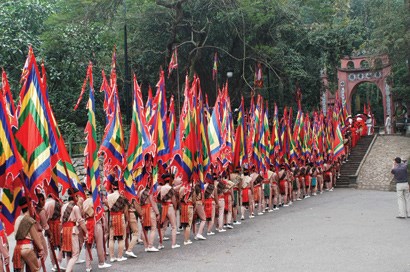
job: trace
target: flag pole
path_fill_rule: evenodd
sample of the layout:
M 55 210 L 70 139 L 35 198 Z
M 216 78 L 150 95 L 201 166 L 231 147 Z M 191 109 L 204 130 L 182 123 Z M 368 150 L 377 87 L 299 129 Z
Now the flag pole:
M 218 77 L 216 72 L 215 79 L 215 84 L 216 82 L 215 87 L 216 93 L 215 102 L 218 96 Z
M 180 97 L 180 89 L 179 74 L 179 68 L 177 65 L 177 90 L 178 106 L 178 113 L 180 117 L 181 112 Z

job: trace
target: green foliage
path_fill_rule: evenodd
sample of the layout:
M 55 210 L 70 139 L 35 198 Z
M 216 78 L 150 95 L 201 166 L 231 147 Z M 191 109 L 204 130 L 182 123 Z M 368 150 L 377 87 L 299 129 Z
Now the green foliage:
M 30 44 L 37 49 L 41 48 L 41 43 L 40 35 L 44 30 L 44 20 L 52 13 L 53 7 L 53 3 L 44 3 L 37 1 L 22 0 L 20 1 L 11 1 L 0 3 L 0 67 L 3 67 L 9 75 L 9 80 L 15 97 L 18 95 L 19 79 L 28 51 L 28 45 Z
M 297 86 L 301 87 L 303 94 L 303 106 L 309 110 L 318 107 L 321 87 L 320 69 L 326 68 L 329 76 L 331 90 L 337 89 L 336 71 L 341 57 L 360 51 L 389 54 L 393 67 L 393 93 L 408 100 L 410 92 L 409 66 L 410 30 L 409 4 L 400 0 L 387 1 L 379 0 L 191 0 L 69 0 L 37 1 L 23 0 L 0 3 L 0 64 L 9 73 L 15 98 L 19 87 L 19 78 L 27 51 L 27 44 L 32 44 L 37 57 L 44 59 L 47 70 L 50 100 L 61 128 L 65 134 L 78 138 L 73 134 L 83 135 L 82 131 L 71 133 L 75 125 L 82 128 L 87 121 L 85 105 L 87 98 L 87 92 L 77 113 L 72 110 L 80 92 L 88 61 L 92 61 L 94 65 L 94 86 L 96 97 L 98 129 L 102 132 L 105 117 L 102 108 L 103 96 L 98 90 L 101 83 L 101 70 L 109 71 L 113 47 L 117 44 L 117 61 L 118 85 L 123 113 L 129 110 L 131 93 L 126 87 L 129 82 L 124 67 L 124 27 L 127 27 L 129 70 L 136 73 L 145 95 L 149 85 L 155 86 L 160 68 L 167 69 L 173 47 L 178 46 L 179 75 L 174 71 L 167 83 L 167 94 L 177 96 L 179 78 L 181 91 L 186 73 L 191 77 L 195 74 L 200 75 L 202 91 L 208 95 L 211 105 L 215 98 L 215 83 L 212 79 L 213 54 L 217 50 L 219 58 L 218 84 L 226 83 L 226 71 L 233 71 L 233 77 L 228 81 L 233 107 L 240 103 L 240 94 L 245 96 L 248 104 L 253 83 L 255 64 L 260 61 L 264 67 L 264 88 L 256 90 L 272 103 L 276 101 L 281 108 L 285 105 L 295 106 L 294 93 Z M 129 119 L 123 123 L 129 126 Z

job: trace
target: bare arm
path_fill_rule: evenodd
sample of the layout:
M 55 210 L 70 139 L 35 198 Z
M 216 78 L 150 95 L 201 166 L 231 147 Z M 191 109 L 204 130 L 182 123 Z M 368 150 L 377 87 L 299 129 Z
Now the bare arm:
M 173 195 L 171 199 L 171 201 L 175 209 L 176 209 L 177 205 L 177 201 L 175 195 Z
M 149 201 L 151 204 L 152 208 L 157 216 L 158 214 L 159 216 L 159 211 L 155 201 L 153 200 L 153 196 L 151 195 L 149 195 Z
M 1 243 L 0 241 L 0 253 L 2 254 L 5 261 L 5 263 L 7 259 L 7 263 L 6 264 L 8 263 L 9 255 L 9 253 L 7 247 L 3 245 L 3 243 L 6 244 L 6 241 L 2 241 Z
M 217 205 L 218 205 L 218 201 L 219 201 L 217 192 L 216 187 L 216 185 L 213 192 L 214 196 L 214 201 L 216 204 Z
M 80 208 L 78 206 L 74 206 L 72 213 L 73 212 L 74 212 L 75 220 L 79 225 L 81 229 L 82 229 L 85 234 L 86 239 L 88 239 L 88 234 L 84 219 L 82 218 Z
M 47 222 L 48 217 L 46 211 L 44 209 L 39 213 L 40 223 L 41 227 L 45 230 L 49 230 L 49 226 Z
M 125 221 L 126 223 L 129 222 L 129 206 L 127 205 L 125 205 L 124 209 Z
M 41 240 L 36 227 L 35 224 L 30 227 L 30 236 L 32 237 L 33 241 L 35 244 L 38 250 L 38 253 L 41 258 L 44 256 L 44 248 L 43 248 Z

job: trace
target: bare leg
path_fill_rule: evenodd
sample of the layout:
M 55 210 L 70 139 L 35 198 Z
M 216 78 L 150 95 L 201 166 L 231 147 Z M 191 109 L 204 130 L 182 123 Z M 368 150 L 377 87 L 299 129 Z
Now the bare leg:
M 171 238 L 172 244 L 172 246 L 176 245 L 176 216 L 175 211 L 173 206 L 169 206 L 168 211 L 168 218 L 171 225 L 171 232 L 172 236 Z
M 224 212 L 225 201 L 222 197 L 222 199 L 219 199 L 218 204 L 218 229 L 221 230 L 223 229 Z
M 72 255 L 70 259 L 69 257 L 67 264 L 66 271 L 69 272 L 73 271 L 74 266 L 78 259 L 80 253 L 79 248 L 79 240 L 78 235 L 74 234 L 72 236 Z
M 212 202 L 212 210 L 211 221 L 208 221 L 208 227 L 207 231 L 208 233 L 212 232 L 213 224 L 214 226 L 215 216 L 215 202 Z

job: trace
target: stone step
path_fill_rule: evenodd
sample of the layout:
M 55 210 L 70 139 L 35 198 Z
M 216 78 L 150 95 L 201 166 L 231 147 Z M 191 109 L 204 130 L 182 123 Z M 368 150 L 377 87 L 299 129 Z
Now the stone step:
M 350 184 L 337 184 L 336 188 L 350 188 Z
M 337 186 L 342 185 L 348 185 L 351 184 L 347 181 L 343 182 L 339 182 L 339 180 L 336 184 Z
M 372 141 L 375 136 L 366 136 L 361 138 L 355 148 L 351 152 L 349 157 L 349 161 L 343 164 L 342 164 L 340 172 L 340 178 L 336 182 L 337 187 L 342 188 L 346 188 L 350 186 L 351 178 L 350 176 L 354 176 L 359 168 L 360 165 L 363 158 L 367 152 Z
M 345 177 L 341 176 L 338 180 L 337 178 L 337 183 L 349 183 L 349 181 L 347 177 Z
M 357 169 L 358 168 L 360 164 L 353 164 L 342 168 L 341 170 L 350 169 Z

